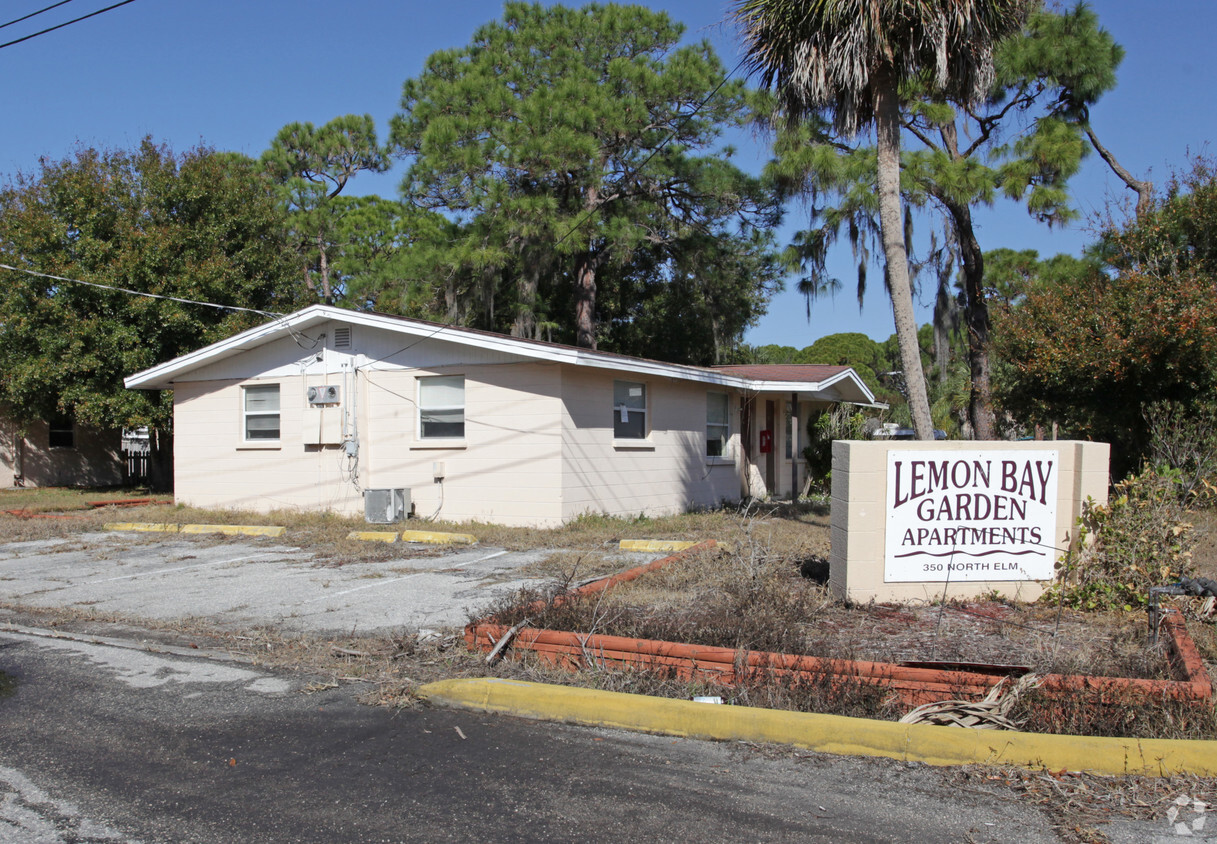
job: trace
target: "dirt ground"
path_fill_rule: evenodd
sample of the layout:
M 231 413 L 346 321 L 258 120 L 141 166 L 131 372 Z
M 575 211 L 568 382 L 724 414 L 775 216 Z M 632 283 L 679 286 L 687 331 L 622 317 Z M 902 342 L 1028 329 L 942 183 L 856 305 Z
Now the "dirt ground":
M 1198 511 L 1194 514 L 1194 526 L 1197 543 L 1193 553 L 1193 557 L 1198 575 L 1210 578 L 1217 579 L 1217 508 L 1211 508 Z

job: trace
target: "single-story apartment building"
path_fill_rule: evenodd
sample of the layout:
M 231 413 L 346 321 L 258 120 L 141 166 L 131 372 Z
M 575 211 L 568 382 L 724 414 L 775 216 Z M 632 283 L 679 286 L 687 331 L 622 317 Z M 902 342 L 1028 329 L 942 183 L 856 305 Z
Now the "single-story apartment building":
M 36 421 L 28 424 L 18 424 L 10 415 L 0 411 L 0 471 L 13 486 L 34 487 L 66 486 L 81 487 L 99 487 L 120 486 L 126 479 L 126 459 L 122 449 L 122 432 L 116 429 L 99 429 L 80 424 L 67 417 Z
M 265 511 L 282 508 L 364 514 L 366 490 L 379 502 L 387 490 L 402 490 L 415 515 L 458 521 L 482 520 L 511 525 L 555 526 L 586 513 L 662 515 L 749 497 L 786 496 L 801 489 L 800 427 L 808 412 L 840 402 L 872 405 L 874 397 L 854 371 L 846 366 L 685 366 L 380 314 L 314 305 L 126 378 L 128 388 L 174 391 L 174 490 L 180 504 Z

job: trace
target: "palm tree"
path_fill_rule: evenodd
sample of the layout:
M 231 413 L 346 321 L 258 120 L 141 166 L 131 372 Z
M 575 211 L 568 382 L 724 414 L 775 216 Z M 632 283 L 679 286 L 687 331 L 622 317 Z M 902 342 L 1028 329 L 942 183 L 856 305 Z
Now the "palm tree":
M 776 91 L 784 118 L 795 123 L 826 109 L 832 113 L 835 130 L 851 137 L 873 123 L 876 131 L 878 203 L 888 285 L 913 422 L 919 440 L 934 437 L 917 336 L 900 202 L 900 84 L 927 77 L 939 90 L 967 102 L 981 101 L 993 80 L 993 47 L 998 40 L 1019 28 L 1035 0 L 735 0 L 734 14 L 743 31 L 746 61 L 765 87 Z

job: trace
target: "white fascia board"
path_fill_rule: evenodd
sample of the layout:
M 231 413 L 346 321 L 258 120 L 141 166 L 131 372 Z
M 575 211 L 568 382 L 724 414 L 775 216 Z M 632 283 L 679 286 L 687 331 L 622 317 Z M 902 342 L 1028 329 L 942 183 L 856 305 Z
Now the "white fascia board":
M 331 321 L 389 331 L 404 335 L 487 349 L 524 358 L 665 377 L 699 381 L 726 386 L 746 387 L 747 380 L 704 369 L 638 359 L 631 359 L 579 349 L 539 345 L 502 335 L 470 333 L 458 328 L 425 324 L 398 318 L 360 312 L 323 305 L 314 305 L 124 378 L 124 385 L 130 389 L 169 389 L 178 376 L 204 365 L 213 363 L 295 331 L 303 331 L 312 326 Z
M 762 382 L 715 370 L 614 355 L 570 347 L 541 345 L 503 335 L 468 332 L 458 328 L 420 323 L 406 319 L 355 311 L 324 305 L 313 305 L 130 376 L 123 381 L 128 389 L 170 389 L 177 377 L 194 369 L 223 359 L 282 336 L 330 321 L 337 321 L 416 337 L 487 349 L 524 358 L 596 368 L 647 376 L 670 378 L 750 391 L 777 392 L 820 392 L 845 378 L 849 380 L 873 403 L 873 396 L 851 369 L 822 382 Z
M 225 358 L 258 345 L 267 340 L 293 329 L 302 330 L 310 308 L 253 328 L 126 377 L 123 385 L 129 389 L 171 389 L 173 381 L 178 374 Z
M 861 404 L 872 404 L 875 400 L 873 395 L 865 383 L 852 367 L 820 382 L 820 389 L 825 390 L 839 384 L 843 387 L 847 387 L 851 385 L 859 391 L 866 401 Z M 842 385 L 841 382 L 850 382 Z
M 851 368 L 822 381 L 816 382 L 770 381 L 749 381 L 749 388 L 759 392 L 792 393 L 822 393 L 830 392 L 842 397 L 842 390 L 838 387 L 835 391 L 831 388 L 838 386 L 847 388 L 844 392 L 849 392 L 848 387 L 854 387 L 865 401 L 856 401 L 851 398 L 839 397 L 834 400 L 869 406 L 874 403 L 874 397 L 860 377 Z

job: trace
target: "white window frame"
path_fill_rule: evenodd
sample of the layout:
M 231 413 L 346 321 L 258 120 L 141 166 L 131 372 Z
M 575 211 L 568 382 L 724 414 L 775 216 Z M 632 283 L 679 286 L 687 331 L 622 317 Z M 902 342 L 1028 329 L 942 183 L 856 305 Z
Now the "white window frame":
M 617 379 L 613 383 L 613 438 L 615 443 L 631 444 L 646 443 L 650 437 L 650 426 L 648 385 L 644 382 L 629 381 Z M 636 387 L 641 389 L 641 403 L 619 401 L 619 386 L 625 388 L 627 392 L 626 399 L 634 398 L 631 394 Z M 641 428 L 638 434 L 630 433 L 630 429 L 623 429 L 618 426 L 633 425 L 631 417 L 636 418 L 640 416 L 642 420 Z
M 440 376 L 425 376 L 417 378 L 417 414 L 416 441 L 429 444 L 439 442 L 450 443 L 456 442 L 463 443 L 465 439 L 466 411 L 466 380 L 464 375 L 444 375 Z M 449 413 L 460 410 L 461 433 L 457 435 L 427 435 L 424 431 L 424 418 L 427 414 L 437 412 Z M 427 404 L 424 395 L 425 386 L 431 384 L 438 385 L 443 381 L 450 382 L 460 381 L 461 404 Z
M 706 402 L 706 449 L 705 454 L 708 461 L 727 461 L 730 457 L 731 419 L 731 405 L 729 393 L 708 390 Z M 721 400 L 724 422 L 713 422 L 711 402 Z M 720 443 L 720 449 L 718 454 L 712 453 L 710 444 L 716 440 Z M 717 432 L 717 437 L 711 436 Z
M 280 443 L 282 435 L 282 394 L 281 385 L 277 383 L 265 384 L 257 384 L 241 385 L 241 439 L 244 444 L 258 446 L 274 446 Z M 272 418 L 277 421 L 276 433 L 275 437 L 250 437 L 249 420 L 256 418 Z M 274 411 L 249 409 L 249 396 L 253 393 L 269 394 L 273 390 L 277 400 L 277 407 Z

